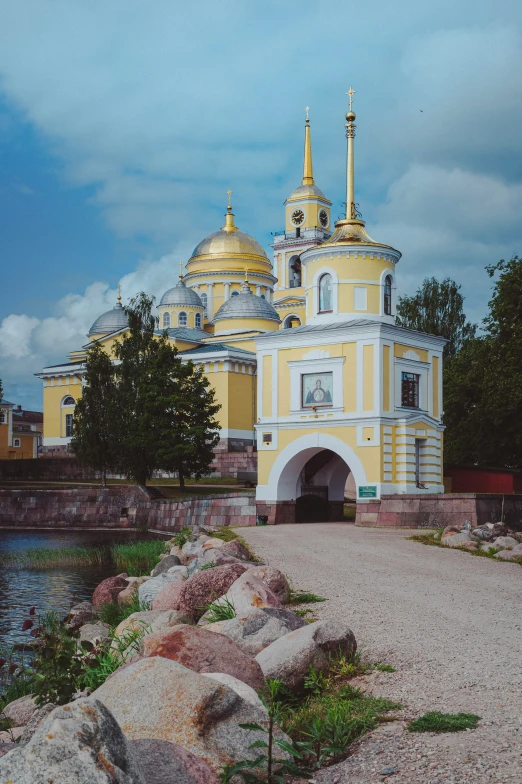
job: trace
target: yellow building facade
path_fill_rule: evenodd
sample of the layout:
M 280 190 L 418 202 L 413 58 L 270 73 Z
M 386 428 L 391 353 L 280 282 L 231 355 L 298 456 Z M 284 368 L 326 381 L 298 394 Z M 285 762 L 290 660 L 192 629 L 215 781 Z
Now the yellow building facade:
M 355 480 L 357 500 L 378 499 L 383 495 L 442 493 L 442 363 L 443 339 L 399 327 L 395 324 L 396 268 L 401 252 L 371 238 L 355 204 L 354 167 L 355 114 L 350 110 L 347 115 L 346 217 L 331 226 L 331 203 L 314 181 L 310 124 L 306 118 L 302 182 L 284 203 L 285 230 L 273 236 L 273 265 L 258 242 L 236 227 L 230 196 L 223 227 L 198 243 L 177 285 L 165 292 L 158 306 L 159 329 L 164 330 L 186 360 L 203 366 L 220 405 L 221 449 L 239 450 L 254 445 L 258 454 L 257 502 L 271 522 L 305 519 L 311 514 L 326 519 L 339 519 L 349 475 Z M 71 433 L 75 401 L 80 397 L 87 345 L 70 355 L 70 362 L 41 371 L 44 387 L 44 449 L 66 449 Z M 128 326 L 120 298 L 113 309 L 99 317 L 90 329 L 89 340 L 101 342 L 109 351 Z

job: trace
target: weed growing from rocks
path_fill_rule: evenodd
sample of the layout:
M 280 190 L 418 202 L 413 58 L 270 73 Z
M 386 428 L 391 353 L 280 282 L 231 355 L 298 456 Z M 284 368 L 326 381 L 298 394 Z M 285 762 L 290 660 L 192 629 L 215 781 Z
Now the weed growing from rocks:
M 514 558 L 508 561 L 503 561 L 503 559 L 498 559 L 494 556 L 501 550 L 492 546 L 486 550 L 479 549 L 475 550 L 469 550 L 464 547 L 451 547 L 442 543 L 441 537 L 443 529 L 439 529 L 434 532 L 428 532 L 412 536 L 406 539 L 418 542 L 430 546 L 435 546 L 446 549 L 457 550 L 464 552 L 476 557 L 488 558 L 492 559 L 496 562 L 511 563 L 517 563 L 522 566 L 522 558 Z
M 150 610 L 150 605 L 146 602 L 140 601 L 138 592 L 134 591 L 129 602 L 122 604 L 115 602 L 108 602 L 101 605 L 97 610 L 98 617 L 101 622 L 109 625 L 114 630 L 120 623 L 132 614 L 136 612 L 142 612 Z
M 301 591 L 297 591 L 293 589 L 290 589 L 290 597 L 287 604 L 294 605 L 313 603 L 318 603 L 323 602 L 328 600 L 311 592 Z
M 184 527 L 172 537 L 171 543 L 178 547 L 183 547 L 186 543 L 190 541 L 192 537 L 192 532 L 190 528 Z
M 137 576 L 149 574 L 159 560 L 159 556 L 165 552 L 165 542 L 162 540 L 147 540 L 116 544 L 111 549 L 111 557 L 117 569 L 124 571 Z
M 212 561 L 213 562 L 209 562 L 205 563 L 201 566 L 199 571 L 202 571 L 217 567 L 217 563 Z
M 453 732 L 457 732 L 476 728 L 481 717 L 477 715 L 473 714 L 460 713 L 456 714 L 446 714 L 438 712 L 428 712 L 407 725 L 407 730 L 411 732 L 433 732 L 438 733 Z
M 236 611 L 232 602 L 225 597 L 208 604 L 200 608 L 198 608 L 206 614 L 206 620 L 210 623 L 218 622 L 232 619 L 236 617 Z

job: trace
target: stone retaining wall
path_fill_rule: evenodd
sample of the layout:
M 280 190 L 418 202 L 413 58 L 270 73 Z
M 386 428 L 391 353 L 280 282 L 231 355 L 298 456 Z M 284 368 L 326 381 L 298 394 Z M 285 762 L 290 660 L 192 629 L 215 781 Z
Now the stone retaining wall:
M 24 490 L 0 489 L 0 527 L 12 529 L 35 528 L 114 528 L 129 529 L 140 528 L 171 532 L 179 530 L 184 526 L 203 525 L 256 525 L 255 501 L 253 494 L 238 493 L 189 498 L 177 501 L 155 499 L 148 489 L 135 486 L 112 487 L 105 488 L 79 488 L 48 490 Z
M 511 495 L 467 493 L 463 494 L 383 495 L 380 500 L 358 501 L 356 511 L 356 524 L 363 526 L 396 527 L 412 528 L 421 527 L 435 528 L 450 525 L 460 525 L 468 519 L 473 527 L 489 522 L 497 522 L 501 520 L 514 530 L 522 530 L 522 495 Z
M 238 471 L 242 471 L 257 472 L 257 452 L 254 452 L 252 447 L 247 447 L 246 451 L 237 452 L 221 451 L 216 448 L 214 459 L 211 466 L 212 475 L 222 477 L 232 477 L 237 478 Z

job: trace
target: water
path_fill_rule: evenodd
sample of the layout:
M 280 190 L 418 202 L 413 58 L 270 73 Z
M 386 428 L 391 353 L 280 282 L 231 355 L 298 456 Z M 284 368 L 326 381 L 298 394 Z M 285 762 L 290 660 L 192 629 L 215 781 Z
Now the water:
M 88 567 L 62 567 L 58 569 L 43 570 L 10 568 L 0 568 L 0 649 L 10 648 L 13 644 L 30 640 L 28 633 L 21 631 L 22 623 L 28 616 L 28 610 L 34 605 L 38 614 L 52 609 L 64 616 L 73 604 L 90 599 L 94 589 L 100 581 L 114 573 L 114 567 L 109 563 L 100 566 Z M 70 546 L 92 546 L 127 541 L 130 534 L 121 534 L 97 532 L 0 532 L 0 554 L 25 550 L 34 547 L 60 548 Z

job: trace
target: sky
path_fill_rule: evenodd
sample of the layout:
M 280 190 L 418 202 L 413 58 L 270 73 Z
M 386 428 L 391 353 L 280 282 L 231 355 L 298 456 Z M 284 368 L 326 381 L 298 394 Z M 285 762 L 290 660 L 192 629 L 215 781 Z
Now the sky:
M 484 316 L 492 286 L 483 267 L 522 251 L 522 5 L 514 0 L 435 0 L 431 3 L 333 0 L 221 0 L 88 0 L 0 0 L 0 373 L 6 398 L 25 407 L 42 408 L 41 382 L 32 375 L 85 343 L 91 322 L 114 304 L 119 282 L 124 300 L 143 290 L 158 297 L 177 281 L 180 261 L 186 262 L 198 241 L 222 225 L 229 187 L 238 226 L 259 240 L 270 255 L 271 233 L 284 228 L 284 201 L 301 181 L 304 109 L 310 107 L 315 181 L 333 202 L 333 217 L 341 215 L 345 184 L 344 116 L 350 84 L 356 89 L 356 197 L 371 237 L 403 251 L 397 270 L 399 293 L 412 294 L 426 276 L 451 277 L 462 285 L 467 315 L 477 323 Z

